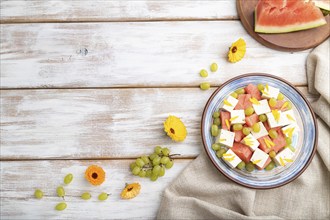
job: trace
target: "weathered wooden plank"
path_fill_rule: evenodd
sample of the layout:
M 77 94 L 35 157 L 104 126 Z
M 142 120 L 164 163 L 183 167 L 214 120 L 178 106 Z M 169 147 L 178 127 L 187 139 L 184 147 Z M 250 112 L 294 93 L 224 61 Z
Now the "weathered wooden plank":
M 67 90 L 63 89 L 57 90 L 1 90 L 1 142 L 1 159 L 35 159 L 56 158 L 60 159 L 99 158 L 129 158 L 136 157 L 142 154 L 152 152 L 153 147 L 159 145 L 167 146 L 175 153 L 179 153 L 183 157 L 196 157 L 203 149 L 200 134 L 200 122 L 204 105 L 214 89 L 203 91 L 197 88 L 159 88 L 155 89 L 123 89 Z M 187 139 L 181 143 L 175 143 L 163 132 L 163 121 L 171 114 L 180 117 L 187 126 L 188 134 Z M 315 96 L 307 94 L 307 87 L 300 87 L 304 94 L 311 100 L 315 99 Z
M 86 0 L 82 1 L 70 0 L 54 0 L 56 1 L 32 0 L 27 1 L 21 0 L 1 0 L 1 22 L 55 22 L 110 21 L 117 21 L 166 20 L 188 20 L 227 19 L 238 19 L 236 9 L 236 2 L 232 0 L 153 0 L 136 0 L 124 1 L 118 0 L 114 1 L 104 0 Z
M 124 160 L 84 161 L 23 161 L 1 162 L 1 210 L 0 219 L 85 219 L 88 215 L 88 219 L 120 219 L 124 218 L 137 219 L 154 219 L 160 203 L 162 193 L 164 189 L 188 164 L 192 160 L 176 160 L 174 165 L 164 176 L 153 182 L 146 178 L 137 177 L 132 175 L 129 170 L 129 164 L 133 160 Z M 106 172 L 106 181 L 100 186 L 95 187 L 89 184 L 84 178 L 84 171 L 90 164 L 96 164 L 103 167 Z M 66 193 L 65 200 L 68 206 L 67 209 L 61 212 L 54 210 L 55 205 L 63 200 L 56 196 L 56 188 L 63 183 L 63 178 L 67 173 L 71 173 L 75 176 L 73 181 L 69 186 L 64 186 Z M 119 195 L 126 183 L 131 183 L 138 182 L 142 185 L 140 195 L 131 200 L 122 200 Z M 38 188 L 44 191 L 45 197 L 40 200 L 35 199 L 33 195 L 36 188 Z M 111 194 L 108 200 L 101 202 L 97 200 L 97 195 L 102 192 L 106 192 Z M 80 199 L 80 195 L 86 191 L 92 193 L 92 198 L 87 201 Z
M 309 51 L 290 53 L 272 50 L 261 45 L 249 36 L 238 21 L 214 21 L 192 22 L 155 22 L 83 23 L 11 24 L 1 25 L 1 88 L 26 88 L 45 87 L 68 88 L 77 87 L 81 88 L 92 87 L 163 87 L 198 86 L 203 79 L 199 75 L 200 69 L 209 67 L 212 62 L 217 62 L 220 70 L 216 73 L 210 73 L 208 80 L 212 81 L 214 85 L 218 85 L 228 79 L 244 73 L 255 72 L 263 72 L 280 76 L 297 85 L 306 85 L 305 65 L 304 64 Z M 246 56 L 241 62 L 233 64 L 227 61 L 227 51 L 232 42 L 239 38 L 243 37 L 247 42 L 247 51 Z

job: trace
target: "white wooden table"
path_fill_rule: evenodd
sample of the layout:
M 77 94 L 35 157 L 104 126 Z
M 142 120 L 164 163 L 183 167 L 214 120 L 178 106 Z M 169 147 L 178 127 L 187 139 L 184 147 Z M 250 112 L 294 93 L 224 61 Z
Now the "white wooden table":
M 95 1 L 46 1 L 42 0 L 28 1 L 1 0 L 1 183 L 1 219 L 117 219 L 130 218 L 155 219 L 163 191 L 203 149 L 200 134 L 200 120 L 205 103 L 213 91 L 226 80 L 244 73 L 259 72 L 269 73 L 282 77 L 295 85 L 311 100 L 316 98 L 307 93 L 305 70 L 305 63 L 309 50 L 295 53 L 281 52 L 266 48 L 250 37 L 239 22 L 234 0 L 202 1 L 187 0 Z M 150 154 L 156 145 L 168 146 L 172 152 L 182 154 L 175 162 L 174 167 L 156 182 L 133 176 L 129 170 L 129 163 L 142 154 Z M 170 113 L 181 118 L 187 127 L 189 135 L 183 143 L 174 143 L 164 133 L 162 124 Z M 83 178 L 84 170 L 91 164 L 101 165 L 107 173 L 106 183 L 98 187 L 91 187 Z M 247 54 L 240 63 L 232 64 L 226 60 L 228 47 L 241 36 L 247 43 Z M 62 212 L 55 211 L 54 206 L 62 200 L 56 196 L 55 190 L 67 173 L 73 173 L 75 178 L 72 184 L 66 187 L 68 208 Z M 142 186 L 140 196 L 128 201 L 121 200 L 119 195 L 125 183 L 139 181 Z M 200 69 L 209 67 L 212 62 L 219 63 L 218 73 L 210 73 L 207 79 L 213 86 L 209 91 L 200 91 L 199 84 L 204 80 L 198 74 Z M 47 195 L 41 200 L 36 200 L 33 195 L 35 188 L 41 188 Z M 97 201 L 97 194 L 103 191 L 112 194 L 106 202 Z M 91 191 L 93 198 L 89 201 L 83 201 L 78 196 L 84 191 Z

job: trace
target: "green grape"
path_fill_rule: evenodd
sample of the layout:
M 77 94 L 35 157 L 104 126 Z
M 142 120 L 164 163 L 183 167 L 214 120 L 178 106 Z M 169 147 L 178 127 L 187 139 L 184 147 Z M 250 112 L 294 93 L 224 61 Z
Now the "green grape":
M 243 170 L 245 167 L 245 162 L 243 161 L 241 161 L 237 166 L 238 169 Z
M 242 124 L 234 124 L 233 127 L 234 132 L 235 131 L 239 131 L 243 129 L 243 128 Z
M 132 172 L 134 175 L 138 175 L 141 170 L 141 168 L 137 166 L 133 168 Z
M 137 158 L 135 162 L 137 166 L 142 167 L 146 164 L 144 162 L 141 158 Z
M 216 154 L 218 158 L 221 158 L 222 157 L 224 153 L 226 153 L 227 150 L 224 148 L 219 148 L 221 149 L 217 151 Z
M 158 175 L 154 174 L 153 173 L 150 177 L 151 182 L 152 181 L 156 181 L 158 179 Z
M 252 130 L 257 133 L 260 132 L 260 128 L 261 129 L 259 124 L 257 123 L 256 123 L 252 126 Z
M 284 102 L 289 104 L 285 104 L 287 105 L 286 109 L 289 110 L 293 107 L 292 106 L 290 102 L 288 101 Z M 284 105 L 284 104 L 283 103 L 283 105 Z
M 161 177 L 165 175 L 165 168 L 163 167 L 162 166 L 159 172 L 159 177 Z
M 213 113 L 212 117 L 215 118 L 219 118 L 220 117 L 220 113 L 217 111 Z
M 275 164 L 272 160 L 265 168 L 265 170 L 269 171 L 272 170 L 275 166 Z
M 40 199 L 43 197 L 43 192 L 41 190 L 37 189 L 36 189 L 34 194 L 35 198 Z
M 58 186 L 60 187 L 57 187 L 56 191 L 58 196 L 60 197 L 64 197 L 65 195 L 65 191 L 63 187 L 62 186 Z
M 88 192 L 84 192 L 81 196 L 82 199 L 85 200 L 89 200 L 91 198 L 91 194 Z
M 154 148 L 154 152 L 157 154 L 161 154 L 162 150 L 163 149 L 159 146 L 157 146 Z
M 216 72 L 218 69 L 218 65 L 216 63 L 212 63 L 210 67 L 211 72 Z
M 55 207 L 56 210 L 58 211 L 62 211 L 66 209 L 67 208 L 67 204 L 64 202 L 60 202 L 62 203 L 58 203 Z
M 213 120 L 213 124 L 219 126 L 221 122 L 220 123 L 220 118 L 216 118 Z
M 172 167 L 174 164 L 174 162 L 170 160 L 166 165 L 165 163 L 165 168 L 168 169 L 172 168 Z
M 271 128 L 268 132 L 270 137 L 274 139 L 278 137 L 278 134 L 276 130 L 272 129 Z
M 160 163 L 161 158 L 159 156 L 155 158 L 152 160 L 153 167 L 154 166 L 161 164 Z
M 255 166 L 252 162 L 248 162 L 250 163 L 247 163 L 245 167 L 248 172 L 251 172 L 255 170 Z
M 150 169 L 146 171 L 146 177 L 150 177 L 152 174 L 152 170 Z
M 205 78 L 206 77 L 208 76 L 208 72 L 204 69 L 203 68 L 200 72 L 200 76 Z
M 142 161 L 143 159 L 144 164 L 148 164 L 150 161 L 148 157 L 149 156 L 141 156 Z
M 244 127 L 242 131 L 245 136 L 246 134 L 246 136 L 250 134 L 251 130 L 249 127 Z
M 204 82 L 200 84 L 200 89 L 203 90 L 208 90 L 210 87 L 210 83 L 206 82 Z
M 275 107 L 276 107 L 277 102 L 275 98 L 271 98 L 269 101 L 269 106 L 274 108 Z
M 230 94 L 231 96 L 237 99 L 238 98 L 238 94 L 235 92 L 234 92 Z
M 150 160 L 152 160 L 159 155 L 155 154 L 157 153 L 152 153 L 149 157 Z
M 264 85 L 262 84 L 258 84 L 257 87 L 259 91 L 265 90 L 264 89 Z
M 274 151 L 270 151 L 269 154 L 270 157 L 273 158 L 276 156 L 276 152 Z
M 281 93 L 279 93 L 277 99 L 278 100 L 283 100 L 284 99 L 284 95 Z
M 245 93 L 245 89 L 244 88 L 240 88 L 234 91 L 238 94 L 244 94 Z
M 164 164 L 168 164 L 166 163 L 170 161 L 169 157 L 165 156 L 161 158 L 160 163 Z
M 133 163 L 130 163 L 130 170 L 132 171 L 134 168 L 135 167 L 137 166 L 135 162 L 131 162 Z
M 138 173 L 139 178 L 140 177 L 145 177 L 146 175 L 146 171 L 142 170 Z
M 103 201 L 107 200 L 109 195 L 107 193 L 103 192 L 100 194 L 99 193 L 98 200 Z
M 159 174 L 161 167 L 158 165 L 157 165 L 153 167 L 152 172 L 153 175 L 159 175 Z
M 285 140 L 286 140 L 286 144 L 289 145 L 292 143 L 292 139 L 290 137 L 286 137 Z
M 286 145 L 285 148 L 289 148 L 292 152 L 295 152 L 295 148 L 291 145 Z
M 264 114 L 260 114 L 262 115 L 258 115 L 260 116 L 258 117 L 261 122 L 263 122 L 267 121 L 267 116 Z
M 68 185 L 69 184 L 72 182 L 73 178 L 73 174 L 69 173 L 71 174 L 67 174 L 64 179 L 64 183 Z
M 168 156 L 170 154 L 170 150 L 169 149 L 165 147 L 165 148 L 162 149 L 162 153 L 164 156 Z
M 249 107 L 244 110 L 246 116 L 249 116 L 253 114 L 254 112 L 254 108 L 253 107 Z
M 217 125 L 212 125 L 211 128 L 211 132 L 212 136 L 217 136 L 219 131 L 219 130 Z
M 212 144 L 212 149 L 215 151 L 219 150 L 221 147 L 222 146 L 218 143 L 214 143 L 216 144 Z

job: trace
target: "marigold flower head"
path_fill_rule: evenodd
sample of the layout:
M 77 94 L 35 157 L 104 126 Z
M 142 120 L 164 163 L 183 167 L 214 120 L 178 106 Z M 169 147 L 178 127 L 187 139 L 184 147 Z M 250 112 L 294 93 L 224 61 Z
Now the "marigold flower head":
M 241 38 L 239 39 L 231 45 L 230 49 L 229 47 L 228 58 L 229 62 L 230 62 L 234 63 L 239 61 L 244 57 L 246 50 L 246 42 L 244 41 L 245 40 Z
M 126 184 L 126 186 L 121 193 L 121 198 L 124 199 L 131 199 L 137 196 L 140 192 L 141 187 L 139 183 L 133 183 L 131 184 Z
M 105 172 L 102 167 L 100 167 L 96 165 L 92 165 L 88 167 L 85 172 L 85 176 L 86 180 L 87 180 L 93 185 L 101 185 L 105 180 Z
M 181 120 L 175 116 L 169 116 L 164 123 L 164 130 L 171 139 L 175 141 L 182 141 L 186 138 L 187 134 L 187 131 L 185 126 Z

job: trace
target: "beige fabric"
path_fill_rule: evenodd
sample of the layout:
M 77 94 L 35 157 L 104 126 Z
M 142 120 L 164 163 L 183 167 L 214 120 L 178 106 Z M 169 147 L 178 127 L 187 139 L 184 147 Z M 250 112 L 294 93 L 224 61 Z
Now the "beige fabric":
M 186 168 L 170 186 L 165 190 L 158 213 L 158 219 L 329 219 L 330 206 L 329 173 L 330 163 L 329 140 L 330 136 L 329 127 L 329 104 L 330 100 L 329 89 L 330 78 L 329 73 L 329 41 L 327 41 L 312 51 L 308 58 L 307 65 L 307 72 L 310 92 L 323 95 L 318 101 L 313 104 L 315 112 L 325 121 L 318 120 L 319 132 L 319 143 L 317 152 L 311 164 L 301 176 L 291 183 L 276 189 L 266 190 L 255 190 L 244 187 L 234 183 L 219 173 L 207 157 L 204 152 Z

